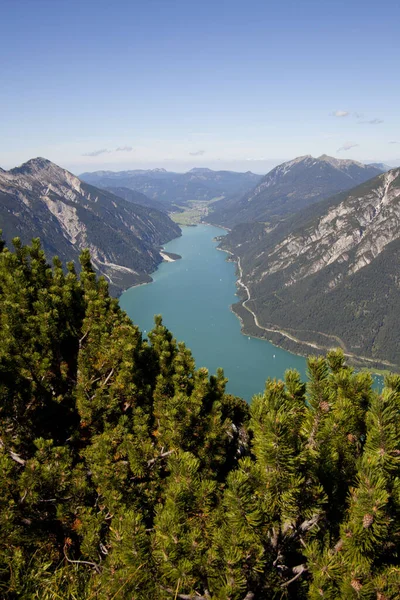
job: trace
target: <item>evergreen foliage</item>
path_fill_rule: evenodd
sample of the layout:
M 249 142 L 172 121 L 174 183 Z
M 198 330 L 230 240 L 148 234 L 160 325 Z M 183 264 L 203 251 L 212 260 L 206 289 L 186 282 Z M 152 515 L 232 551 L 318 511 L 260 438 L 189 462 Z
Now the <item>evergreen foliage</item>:
M 196 369 L 190 350 L 177 342 L 158 317 L 147 341 L 109 294 L 106 282 L 95 275 L 88 252 L 82 253 L 79 279 L 71 263 L 65 272 L 58 258 L 50 268 L 37 239 L 28 248 L 15 239 L 13 252 L 0 243 L 0 596 L 5 599 L 133 600 L 371 599 L 394 600 L 400 596 L 400 376 L 388 376 L 382 395 L 372 391 L 372 378 L 347 367 L 340 351 L 309 359 L 309 382 L 304 384 L 296 371 L 287 371 L 284 381 L 267 380 L 264 392 L 254 398 L 251 405 L 226 393 L 223 371 L 210 377 L 206 369 Z

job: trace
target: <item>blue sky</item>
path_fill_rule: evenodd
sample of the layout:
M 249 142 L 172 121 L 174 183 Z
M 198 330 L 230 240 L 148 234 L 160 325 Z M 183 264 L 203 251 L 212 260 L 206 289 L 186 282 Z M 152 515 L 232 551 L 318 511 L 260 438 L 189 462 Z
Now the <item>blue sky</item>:
M 325 153 L 338 157 L 400 164 L 400 38 L 399 34 L 400 4 L 394 1 L 324 0 L 239 1 L 145 0 L 0 0 L 0 49 L 2 58 L 0 96 L 0 165 L 6 169 L 35 156 L 44 156 L 77 173 L 88 170 L 162 167 L 181 171 L 197 166 L 266 172 L 275 164 L 299 155 Z

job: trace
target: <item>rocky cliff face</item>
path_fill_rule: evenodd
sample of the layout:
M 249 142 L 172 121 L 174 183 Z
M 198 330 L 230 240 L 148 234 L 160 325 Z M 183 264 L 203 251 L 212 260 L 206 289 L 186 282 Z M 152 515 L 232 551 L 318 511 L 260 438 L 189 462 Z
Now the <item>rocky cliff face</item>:
M 151 280 L 149 275 L 162 260 L 159 250 L 162 244 L 180 235 L 180 229 L 168 216 L 156 210 L 130 203 L 106 191 L 98 189 L 82 182 L 71 173 L 43 158 L 37 158 L 9 171 L 0 171 L 0 227 L 7 242 L 18 236 L 26 244 L 34 237 L 40 237 L 48 257 L 57 255 L 63 260 L 77 260 L 82 248 L 90 248 L 94 266 L 98 272 L 106 277 L 115 293 L 135 283 Z
M 341 191 L 348 190 L 383 172 L 378 168 L 350 160 L 341 160 L 325 155 L 316 158 L 306 155 L 279 165 L 267 174 L 254 189 L 245 195 L 240 200 L 232 201 L 222 200 L 214 205 L 215 212 L 210 215 L 210 221 L 231 228 L 240 223 L 260 221 L 265 222 L 275 222 L 283 217 L 301 210 L 310 205 Z
M 288 275 L 285 286 L 289 286 L 325 268 L 336 261 L 343 266 L 341 277 L 353 274 L 370 263 L 394 240 L 400 236 L 400 170 L 394 170 L 379 176 L 371 189 L 360 196 L 357 190 L 354 195 L 350 193 L 345 200 L 334 206 L 304 231 L 294 232 L 271 250 L 260 254 L 267 267 L 262 272 L 254 273 L 258 282 L 278 271 L 286 271 Z M 341 279 L 337 277 L 328 281 L 328 286 L 331 290 Z
M 237 228 L 223 240 L 222 245 L 240 260 L 243 282 L 249 290 L 250 298 L 246 304 L 258 317 L 261 326 L 284 329 L 296 338 L 327 347 L 340 344 L 349 352 L 374 359 L 382 358 L 400 367 L 400 349 L 398 343 L 400 320 L 398 308 L 400 299 L 400 169 L 393 169 L 348 192 L 322 202 L 271 229 L 260 223 Z

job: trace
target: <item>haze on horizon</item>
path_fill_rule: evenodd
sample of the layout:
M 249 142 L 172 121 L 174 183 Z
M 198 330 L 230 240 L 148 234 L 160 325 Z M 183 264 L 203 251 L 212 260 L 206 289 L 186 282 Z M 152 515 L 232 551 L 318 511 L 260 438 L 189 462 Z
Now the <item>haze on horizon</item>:
M 400 43 L 398 33 L 400 6 L 393 0 L 383 2 L 290 0 L 278 4 L 255 0 L 244 3 L 237 0 L 193 3 L 182 0 L 113 1 L 43 0 L 3 0 L 0 30 L 0 48 L 5 59 L 2 65 L 0 166 L 10 168 L 36 156 L 43 156 L 75 172 L 161 167 L 173 171 L 186 171 L 196 166 L 264 173 L 280 162 L 305 154 L 325 154 L 367 162 L 382 161 L 394 166 L 400 163 L 400 116 L 397 105 L 400 92 L 398 73 Z

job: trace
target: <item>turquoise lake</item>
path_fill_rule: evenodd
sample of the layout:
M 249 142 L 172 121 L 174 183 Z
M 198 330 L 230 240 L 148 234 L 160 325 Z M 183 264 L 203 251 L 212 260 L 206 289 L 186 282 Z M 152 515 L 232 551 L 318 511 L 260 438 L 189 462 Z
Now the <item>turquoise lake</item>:
M 182 227 L 183 236 L 165 245 L 165 249 L 183 256 L 179 261 L 162 263 L 152 277 L 153 283 L 131 288 L 121 295 L 120 304 L 144 335 L 153 328 L 154 314 L 162 314 L 164 323 L 178 341 L 184 341 L 193 353 L 197 367 L 204 366 L 213 374 L 221 366 L 228 380 L 227 391 L 249 400 L 254 394 L 262 392 L 267 378 L 282 378 L 286 369 L 295 367 L 305 378 L 306 360 L 274 346 L 266 341 L 242 335 L 239 319 L 230 311 L 230 306 L 237 301 L 236 290 L 235 263 L 225 261 L 228 254 L 216 250 L 217 243 L 213 238 L 227 233 L 222 229 L 206 225 L 199 225 L 195 227 Z

